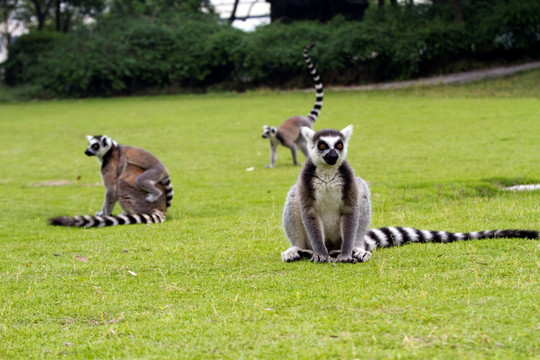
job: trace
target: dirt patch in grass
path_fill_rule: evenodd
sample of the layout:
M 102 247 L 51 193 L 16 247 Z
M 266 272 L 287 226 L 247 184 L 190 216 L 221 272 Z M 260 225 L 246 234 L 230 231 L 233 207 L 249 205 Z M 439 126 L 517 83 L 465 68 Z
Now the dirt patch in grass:
M 32 184 L 33 187 L 46 187 L 61 186 L 65 186 L 72 185 L 77 183 L 76 181 L 64 180 L 46 180 L 48 181 L 44 181 Z M 100 186 L 103 184 L 99 183 L 89 183 L 91 184 L 86 184 L 86 186 Z
M 44 181 L 32 184 L 33 187 L 40 187 L 59 186 L 65 186 L 75 184 L 75 182 L 74 181 L 64 180 L 46 180 L 48 181 Z

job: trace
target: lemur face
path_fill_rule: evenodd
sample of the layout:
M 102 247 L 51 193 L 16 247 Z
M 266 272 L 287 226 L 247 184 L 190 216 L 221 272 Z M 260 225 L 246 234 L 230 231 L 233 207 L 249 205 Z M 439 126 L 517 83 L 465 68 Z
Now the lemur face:
M 110 149 L 112 145 L 112 140 L 104 135 L 93 136 L 86 135 L 89 142 L 89 145 L 85 152 L 86 156 L 94 156 L 103 157 Z
M 268 138 L 275 135 L 277 131 L 275 127 L 271 127 L 266 125 L 263 126 L 263 131 L 262 138 Z
M 344 145 L 343 140 L 339 137 L 328 136 L 324 136 L 317 140 L 316 147 L 318 152 L 318 156 L 322 158 L 328 165 L 335 165 L 340 157 L 341 154 L 344 149 Z
M 302 127 L 302 132 L 308 143 L 309 154 L 311 159 L 315 165 L 338 166 L 344 161 L 347 153 L 347 147 L 348 141 L 352 133 L 352 124 L 341 131 L 330 129 L 326 129 L 316 132 L 306 127 Z

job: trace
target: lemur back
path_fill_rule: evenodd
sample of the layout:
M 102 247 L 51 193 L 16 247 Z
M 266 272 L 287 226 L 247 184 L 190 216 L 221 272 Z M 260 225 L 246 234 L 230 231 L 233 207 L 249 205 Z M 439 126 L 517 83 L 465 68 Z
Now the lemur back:
M 315 132 L 306 126 L 301 130 L 308 143 L 309 157 L 301 171 L 297 182 L 288 193 L 283 215 L 283 227 L 292 247 L 282 253 L 282 260 L 287 262 L 299 260 L 303 257 L 308 257 L 315 262 L 326 262 L 334 259 L 340 262 L 362 262 L 371 259 L 371 252 L 378 247 L 397 246 L 413 242 L 439 242 L 444 243 L 462 240 L 501 238 L 514 238 L 539 239 L 539 233 L 535 230 L 497 230 L 466 233 L 453 233 L 442 231 L 430 231 L 399 227 L 389 227 L 368 230 L 371 217 L 370 193 L 366 182 L 360 178 L 355 176 L 352 168 L 346 161 L 347 147 L 352 131 L 352 125 L 340 131 L 328 129 Z
M 166 168 L 154 155 L 140 148 L 120 145 L 113 140 L 105 136 L 88 136 L 89 146 L 84 153 L 89 156 L 96 156 L 101 165 L 101 174 L 106 188 L 105 199 L 101 211 L 97 212 L 95 216 L 88 215 L 71 217 L 59 217 L 51 219 L 50 223 L 54 225 L 84 227 L 95 227 L 142 223 L 159 223 L 165 221 L 167 208 L 172 204 L 173 191 L 169 176 Z M 116 202 L 124 209 L 122 215 L 110 216 Z
M 307 158 L 308 154 L 305 139 L 301 136 L 300 129 L 304 127 L 312 128 L 314 123 L 320 114 L 322 108 L 324 95 L 323 90 L 323 85 L 319 75 L 310 58 L 309 52 L 317 43 L 312 43 L 305 48 L 303 55 L 309 71 L 315 84 L 316 96 L 315 102 L 311 111 L 307 116 L 294 116 L 286 120 L 277 128 L 265 125 L 263 127 L 263 131 L 262 138 L 269 138 L 271 151 L 270 158 L 270 164 L 265 167 L 274 168 L 277 157 L 277 148 L 279 144 L 290 149 L 294 165 L 298 165 L 297 158 L 297 148 L 299 148 Z

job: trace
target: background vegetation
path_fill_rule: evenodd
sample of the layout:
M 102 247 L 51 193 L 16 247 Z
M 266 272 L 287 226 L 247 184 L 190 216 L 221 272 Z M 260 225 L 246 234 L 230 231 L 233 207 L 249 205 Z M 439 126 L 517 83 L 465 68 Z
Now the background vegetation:
M 316 40 L 320 45 L 313 50 L 313 57 L 326 84 L 350 84 L 408 78 L 531 59 L 540 57 L 540 2 L 533 0 L 497 0 L 461 1 L 463 12 L 460 22 L 456 20 L 451 1 L 441 1 L 416 6 L 408 3 L 380 8 L 370 7 L 363 21 L 348 21 L 338 17 L 327 23 L 304 21 L 287 24 L 278 22 L 257 28 L 255 32 L 245 33 L 220 20 L 210 10 L 202 11 L 201 2 L 159 1 L 155 2 L 113 1 L 109 11 L 101 13 L 91 25 L 73 21 L 72 30 L 66 33 L 39 31 L 21 37 L 11 46 L 8 59 L 3 65 L 6 85 L 24 85 L 33 95 L 42 97 L 65 96 L 75 97 L 151 93 L 221 90 L 243 90 L 256 87 L 310 87 L 311 83 L 301 55 L 304 46 Z
M 475 358 L 530 359 L 540 357 L 538 337 L 538 241 L 499 240 L 407 246 L 376 251 L 368 264 L 343 264 L 281 263 L 280 252 L 287 248 L 280 217 L 286 193 L 297 177 L 299 168 L 291 165 L 290 155 L 280 148 L 276 169 L 263 169 L 269 158 L 268 143 L 260 138 L 262 124 L 278 124 L 290 115 L 307 113 L 312 105 L 313 93 L 278 93 L 262 91 L 231 95 L 197 95 L 70 100 L 0 104 L 0 159 L 3 172 L 0 205 L 0 357 L 6 359 L 63 357 L 82 358 L 345 358 Z M 504 79 L 461 86 L 418 88 L 388 92 L 326 92 L 324 108 L 315 128 L 355 126 L 348 159 L 360 175 L 370 182 L 374 212 L 372 226 L 402 225 L 467 232 L 488 228 L 537 228 L 540 221 L 540 192 L 513 193 L 501 190 L 504 185 L 539 182 L 538 163 L 540 70 Z M 142 146 L 160 157 L 170 170 L 176 196 L 165 223 L 158 225 L 138 225 L 101 229 L 75 229 L 48 227 L 46 219 L 58 215 L 91 214 L 99 209 L 103 196 L 97 163 L 83 154 L 86 144 L 84 135 L 105 133 L 123 144 Z

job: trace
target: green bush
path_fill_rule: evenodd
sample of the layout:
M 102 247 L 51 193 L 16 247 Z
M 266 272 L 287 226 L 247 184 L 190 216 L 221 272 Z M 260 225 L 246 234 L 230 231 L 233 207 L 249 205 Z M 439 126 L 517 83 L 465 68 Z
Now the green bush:
M 43 62 L 47 59 L 55 56 L 54 50 L 59 43 L 61 43 L 65 36 L 63 33 L 44 31 L 36 31 L 20 36 L 9 49 L 9 57 L 2 65 L 4 72 L 4 79 L 5 83 L 12 86 L 26 84 L 35 82 L 43 75 L 42 70 Z
M 151 91 L 204 91 L 210 88 L 237 90 L 262 86 L 289 88 L 311 86 L 312 82 L 302 58 L 302 49 L 314 40 L 319 44 L 311 53 L 325 84 L 352 84 L 410 78 L 444 72 L 476 59 L 483 63 L 540 57 L 540 3 L 532 0 L 516 2 L 479 0 L 463 2 L 465 24 L 454 22 L 451 3 L 441 2 L 436 6 L 408 5 L 368 11 L 363 22 L 347 21 L 340 16 L 327 23 L 302 21 L 289 24 L 275 23 L 257 28 L 254 32 L 246 33 L 234 28 L 209 14 L 161 13 L 157 16 L 131 14 L 105 16 L 92 26 L 82 27 L 66 35 L 35 31 L 18 39 L 11 48 L 8 61 L 4 65 L 6 83 L 10 85 L 29 84 L 63 96 L 87 96 L 143 93 Z
M 93 29 L 80 29 L 70 34 L 70 40 L 42 65 L 48 69 L 39 80 L 44 87 L 51 88 L 61 94 L 84 96 L 102 94 L 107 95 L 136 93 L 150 89 L 165 89 L 169 87 L 202 88 L 218 82 L 231 81 L 235 70 L 232 54 L 228 48 L 239 43 L 242 32 L 229 26 L 206 20 L 178 19 L 174 22 L 154 22 L 144 16 L 130 19 L 105 19 Z
M 253 33 L 245 34 L 240 45 L 241 50 L 235 52 L 235 62 L 238 66 L 242 82 L 255 86 L 282 86 L 292 79 L 305 73 L 305 65 L 302 54 L 304 47 L 316 40 L 320 45 L 313 50 L 313 58 L 317 61 L 319 70 L 323 70 L 322 60 L 319 59 L 320 49 L 325 47 L 325 43 L 329 36 L 327 26 L 316 22 L 296 22 L 288 25 L 278 23 L 267 26 L 260 27 Z
M 494 44 L 497 48 L 501 48 L 505 50 L 515 50 L 530 55 L 537 56 L 540 52 L 540 2 L 530 2 L 508 3 L 502 2 L 498 3 L 495 9 L 496 18 L 493 22 Z

